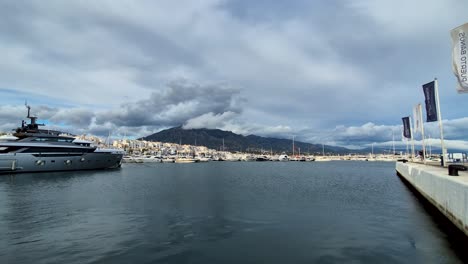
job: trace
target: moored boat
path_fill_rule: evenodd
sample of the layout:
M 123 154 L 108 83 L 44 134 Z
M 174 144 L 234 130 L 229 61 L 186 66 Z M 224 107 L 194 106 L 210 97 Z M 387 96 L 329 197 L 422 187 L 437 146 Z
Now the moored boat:
M 119 149 L 99 149 L 95 146 L 92 146 L 92 142 L 78 139 L 70 135 L 66 135 L 59 131 L 39 129 L 42 124 L 37 123 L 37 117 L 30 115 L 30 107 L 27 105 L 28 113 L 27 118 L 30 119 L 29 125 L 23 120 L 21 127 L 18 127 L 13 135 L 0 141 L 0 173 L 7 173 L 32 172 L 58 171 L 87 170 L 117 168 L 121 166 L 122 158 L 125 152 Z
M 194 158 L 182 157 L 180 157 L 175 159 L 175 163 L 193 163 L 198 162 L 200 161 Z

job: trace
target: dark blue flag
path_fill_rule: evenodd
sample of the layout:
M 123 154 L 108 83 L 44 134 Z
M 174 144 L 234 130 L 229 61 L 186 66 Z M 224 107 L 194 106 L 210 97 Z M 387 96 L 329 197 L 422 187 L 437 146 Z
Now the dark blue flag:
M 403 124 L 403 136 L 406 138 L 411 138 L 411 134 L 410 121 L 409 117 L 404 117 L 402 118 Z
M 426 115 L 426 121 L 429 122 L 437 121 L 438 119 L 437 114 L 437 110 L 435 96 L 435 81 L 431 82 L 423 85 L 423 89 L 425 97 Z

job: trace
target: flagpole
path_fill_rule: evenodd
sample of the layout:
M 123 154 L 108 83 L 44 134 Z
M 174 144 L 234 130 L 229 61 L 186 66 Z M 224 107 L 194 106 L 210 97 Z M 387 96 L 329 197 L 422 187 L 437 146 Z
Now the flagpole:
M 407 138 L 405 138 L 404 133 L 404 127 L 402 127 L 401 135 L 402 137 L 402 141 L 404 141 L 406 145 L 406 150 L 405 155 L 406 159 L 409 159 L 409 147 Z
M 420 104 L 418 104 L 418 108 L 417 111 L 419 111 L 418 114 L 418 118 L 420 118 L 419 123 L 420 121 L 421 127 L 422 144 L 423 152 L 423 161 L 425 165 L 426 163 L 426 158 L 427 156 L 425 144 L 425 140 L 424 127 L 422 117 L 422 105 Z
M 409 150 L 409 146 L 408 141 L 405 137 L 406 145 L 406 155 L 408 159 L 410 155 Z
M 435 83 L 435 96 L 437 107 L 437 115 L 439 123 L 440 135 L 441 139 L 442 155 L 442 166 L 445 167 L 446 165 L 446 158 L 447 160 L 446 153 L 447 155 L 444 143 L 443 130 L 442 120 L 440 108 L 439 94 L 438 91 L 438 82 L 437 78 L 434 79 Z
M 432 157 L 432 148 L 431 139 L 431 135 L 430 134 L 428 135 L 429 141 L 428 139 L 429 151 L 429 157 Z
M 412 161 L 414 161 L 414 153 L 415 155 L 414 150 L 415 152 L 414 144 L 413 131 L 410 130 L 410 136 L 412 148 Z M 413 118 L 409 117 L 409 124 L 410 122 L 409 126 L 411 130 L 412 124 L 411 119 Z

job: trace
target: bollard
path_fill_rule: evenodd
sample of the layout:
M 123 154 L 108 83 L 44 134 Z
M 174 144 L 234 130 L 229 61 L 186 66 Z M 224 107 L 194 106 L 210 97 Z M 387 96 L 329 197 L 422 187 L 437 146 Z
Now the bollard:
M 458 171 L 466 171 L 467 169 L 468 168 L 463 165 L 457 164 L 452 164 L 448 166 L 448 175 L 453 176 L 459 176 Z

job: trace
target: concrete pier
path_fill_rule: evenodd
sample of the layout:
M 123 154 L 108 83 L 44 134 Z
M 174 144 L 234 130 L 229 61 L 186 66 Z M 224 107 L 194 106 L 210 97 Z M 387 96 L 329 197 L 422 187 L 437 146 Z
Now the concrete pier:
M 433 166 L 413 163 L 405 163 L 397 162 L 396 165 L 397 174 L 405 180 L 411 185 L 423 196 L 430 202 L 452 222 L 456 226 L 468 236 L 468 173 L 463 171 L 458 172 L 460 176 L 448 176 L 448 169 L 437 166 Z

